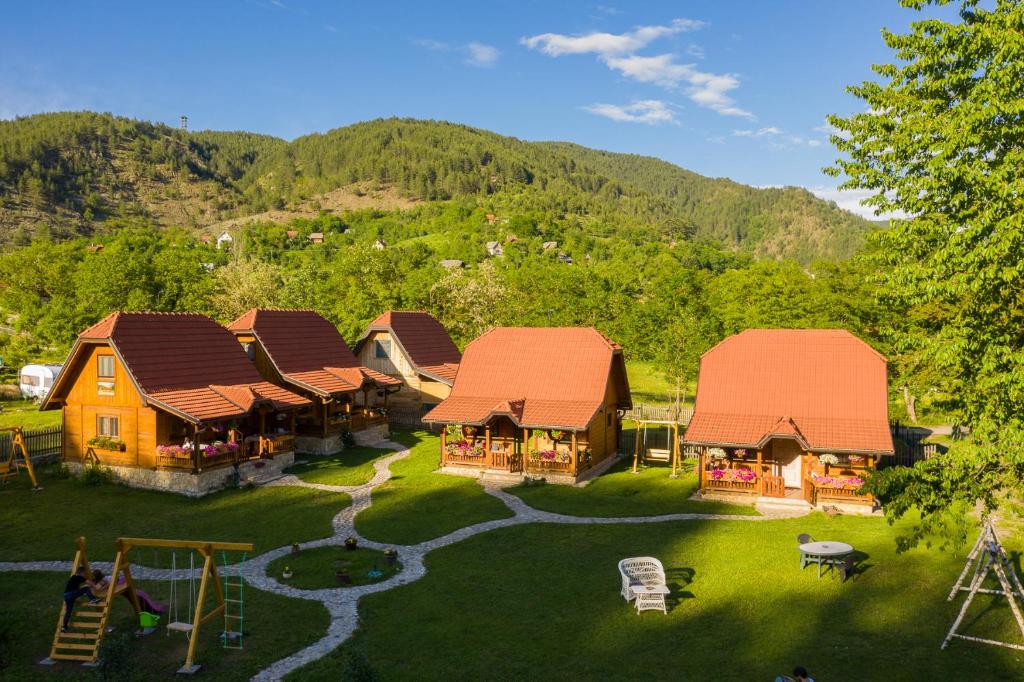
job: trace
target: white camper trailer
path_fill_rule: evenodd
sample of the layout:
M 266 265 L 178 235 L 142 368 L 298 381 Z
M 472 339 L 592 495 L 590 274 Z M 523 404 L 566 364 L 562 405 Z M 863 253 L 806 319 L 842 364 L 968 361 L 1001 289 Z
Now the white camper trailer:
M 41 399 L 46 396 L 62 367 L 60 364 L 49 364 L 45 365 L 35 364 L 30 364 L 22 367 L 19 377 L 19 385 L 22 396 L 27 399 Z

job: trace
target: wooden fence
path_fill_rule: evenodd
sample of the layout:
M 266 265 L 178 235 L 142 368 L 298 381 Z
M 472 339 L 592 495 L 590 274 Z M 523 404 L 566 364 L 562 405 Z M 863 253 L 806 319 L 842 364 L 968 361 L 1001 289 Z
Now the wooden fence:
M 422 421 L 422 414 L 419 410 L 411 409 L 402 409 L 388 408 L 386 415 L 389 425 L 393 426 L 431 430 L 436 432 L 440 432 L 440 426 L 436 425 L 426 424 Z
M 650 405 L 642 403 L 634 404 L 633 409 L 625 412 L 623 419 L 633 421 L 640 420 L 673 421 L 685 425 L 691 420 L 693 413 L 693 408 L 689 406 L 659 405 Z
M 916 462 L 929 459 L 939 452 L 937 443 L 923 443 L 915 441 L 907 442 L 898 439 L 894 439 L 895 454 L 890 463 L 886 461 L 888 458 L 882 458 L 880 463 L 884 466 L 886 464 L 893 466 L 904 466 L 908 467 L 913 466 Z
M 671 436 L 665 427 L 648 426 L 647 449 L 671 451 Z M 641 439 L 643 445 L 643 434 L 642 430 L 638 433 L 635 429 L 627 428 L 622 431 L 619 441 L 619 452 L 631 457 L 635 451 L 637 437 Z M 699 459 L 700 447 L 682 444 L 683 433 L 680 433 L 680 458 L 694 460 Z
M 55 426 L 47 428 L 23 431 L 27 450 L 32 459 L 60 457 L 62 453 L 62 426 Z M 12 435 L 10 432 L 0 433 L 0 459 L 5 459 L 10 452 Z

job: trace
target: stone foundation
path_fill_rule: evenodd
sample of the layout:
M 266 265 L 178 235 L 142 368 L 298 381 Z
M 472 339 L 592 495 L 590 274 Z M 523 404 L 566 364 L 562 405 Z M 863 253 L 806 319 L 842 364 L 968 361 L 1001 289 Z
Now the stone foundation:
M 130 487 L 176 493 L 192 497 L 201 497 L 231 486 L 234 482 L 234 468 L 230 466 L 223 466 L 193 474 L 189 470 L 157 469 L 143 467 L 102 465 L 103 470 L 108 472 L 118 482 Z M 282 452 L 269 459 L 254 460 L 241 463 L 238 468 L 238 480 L 242 483 L 249 481 L 257 483 L 279 477 L 282 471 L 294 463 L 294 452 Z M 71 472 L 77 474 L 84 468 L 82 463 L 69 461 L 67 465 Z
M 336 454 L 344 449 L 341 433 L 325 437 L 301 436 L 295 437 L 295 449 L 297 453 L 322 456 Z
M 384 423 L 376 424 L 370 426 L 361 431 L 353 432 L 353 436 L 357 445 L 364 446 L 370 446 L 375 445 L 389 438 L 389 430 L 388 425 L 385 421 Z

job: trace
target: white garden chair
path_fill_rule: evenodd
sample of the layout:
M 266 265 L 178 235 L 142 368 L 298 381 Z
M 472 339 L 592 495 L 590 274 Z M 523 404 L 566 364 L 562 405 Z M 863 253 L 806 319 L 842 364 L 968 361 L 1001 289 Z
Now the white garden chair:
M 622 581 L 621 595 L 628 602 L 636 599 L 636 607 L 638 612 L 649 609 L 657 609 L 667 614 L 664 598 L 668 591 L 664 569 L 660 561 L 652 557 L 635 557 L 621 560 L 618 565 Z

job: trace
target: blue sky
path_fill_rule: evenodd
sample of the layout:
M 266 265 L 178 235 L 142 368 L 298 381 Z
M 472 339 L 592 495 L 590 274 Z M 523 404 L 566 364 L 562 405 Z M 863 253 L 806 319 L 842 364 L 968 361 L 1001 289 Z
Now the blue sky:
M 6 2 L 0 10 L 0 118 L 54 110 L 93 109 L 176 125 L 179 114 L 188 114 L 191 128 L 242 129 L 290 138 L 377 117 L 402 116 L 451 120 L 530 140 L 566 140 L 597 148 L 656 156 L 705 175 L 729 177 L 752 185 L 800 184 L 854 209 L 856 197 L 834 197 L 835 181 L 819 171 L 835 157 L 824 124 L 825 114 L 858 111 L 862 105 L 844 92 L 845 85 L 871 77 L 870 64 L 892 59 L 879 34 L 882 27 L 903 32 L 918 13 L 900 8 L 896 0 L 821 1 L 817 0 L 641 2 L 409 2 L 315 2 L 311 0 L 241 0 L 213 2 Z

